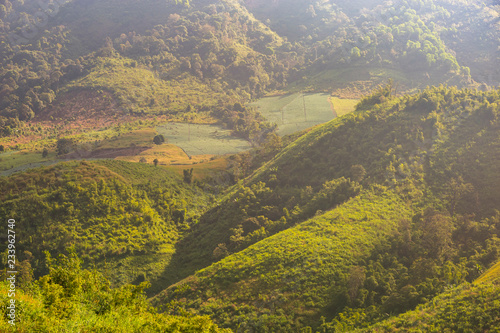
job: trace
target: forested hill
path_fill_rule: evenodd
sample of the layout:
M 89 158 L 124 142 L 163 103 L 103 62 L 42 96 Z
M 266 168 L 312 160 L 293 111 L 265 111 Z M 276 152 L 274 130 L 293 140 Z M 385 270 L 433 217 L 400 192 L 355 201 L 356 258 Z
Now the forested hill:
M 26 291 L 26 304 L 37 316 L 33 325 L 44 325 L 53 311 L 64 317 L 65 308 L 81 297 L 80 306 L 85 307 L 89 297 L 83 284 L 74 291 L 65 276 L 89 273 L 72 273 L 77 267 L 44 271 L 43 250 L 50 250 L 55 257 L 69 246 L 88 263 L 92 263 L 117 286 L 127 283 L 151 282 L 152 303 L 171 315 L 209 315 L 219 327 L 245 330 L 294 332 L 309 327 L 333 332 L 341 327 L 353 329 L 375 325 L 389 316 L 412 310 L 454 286 L 472 282 L 499 259 L 499 166 L 496 162 L 500 147 L 499 114 L 500 90 L 482 92 L 445 86 L 428 88 L 413 95 L 394 96 L 393 86 L 387 85 L 362 99 L 353 113 L 314 128 L 284 148 L 274 147 L 279 153 L 270 161 L 224 194 L 217 194 L 215 185 L 199 182 L 190 184 L 175 173 L 152 165 L 117 161 L 70 162 L 17 174 L 1 179 L 3 194 L 2 214 L 18 220 L 19 239 L 20 281 L 27 286 L 31 285 L 30 267 L 35 267 L 45 284 Z M 131 308 L 117 306 L 124 297 L 141 314 L 138 321 L 153 315 L 140 302 L 142 291 L 131 287 L 110 291 L 102 286 L 103 307 L 91 308 L 97 322 L 111 316 L 130 313 Z M 490 299 L 492 289 L 487 285 L 480 295 Z M 212 326 L 207 319 L 197 318 L 192 322 Z M 233 161 L 245 163 L 244 154 Z M 40 290 L 44 298 L 32 298 Z M 462 300 L 475 295 L 467 293 Z
M 74 1 L 0 0 L 0 168 L 10 173 L 0 178 L 0 216 L 15 219 L 18 321 L 24 331 L 213 332 L 289 332 L 390 331 L 398 328 L 442 331 L 476 327 L 486 331 L 498 325 L 498 276 L 500 257 L 500 92 L 498 82 L 499 5 L 475 0 L 316 1 L 280 0 L 130 0 Z M 354 111 L 290 136 L 278 137 L 276 127 L 248 103 L 265 96 L 299 101 L 305 114 L 307 93 L 329 97 L 328 114 L 336 108 L 332 100 L 360 99 Z M 228 132 L 252 142 L 253 150 L 231 155 L 193 155 L 167 141 L 183 134 L 191 142 L 194 123 L 216 142 L 231 141 Z M 0 301 L 9 302 L 6 269 L 1 272 Z M 10 331 L 6 309 L 0 317 L 0 331 Z M 7 265 L 9 252 L 4 246 L 0 258 Z M 284 115 L 285 103 L 269 111 Z
M 179 256 L 183 256 L 185 264 L 201 267 L 202 262 L 219 261 L 170 287 L 153 300 L 156 305 L 168 304 L 172 313 L 183 310 L 210 315 L 223 327 L 292 332 L 308 326 L 334 330 L 342 326 L 353 328 L 376 322 L 388 315 L 410 310 L 444 291 L 450 286 L 471 282 L 498 259 L 499 206 L 498 157 L 499 150 L 498 111 L 499 91 L 481 92 L 442 87 L 430 88 L 412 96 L 393 97 L 389 85 L 362 100 L 354 113 L 317 127 L 285 148 L 271 161 L 249 178 L 225 201 L 203 216 L 187 237 L 179 243 Z
M 285 89 L 331 91 L 359 96 L 389 77 L 395 78 L 402 90 L 442 83 L 473 85 L 477 82 L 493 86 L 498 55 L 492 47 L 498 43 L 498 9 L 493 4 L 481 9 L 476 1 L 460 2 L 436 1 L 399 1 L 375 6 L 374 1 L 364 1 L 362 13 L 347 2 L 312 2 L 286 1 L 259 3 L 227 0 L 211 1 L 82 1 L 61 1 L 48 7 L 41 6 L 36 1 L 12 2 L 6 0 L 0 7 L 0 23 L 5 33 L 0 36 L 0 100 L 3 135 L 10 135 L 9 129 L 18 126 L 17 120 L 25 121 L 44 111 L 57 97 L 72 89 L 102 89 L 111 91 L 123 109 L 138 113 L 168 113 L 184 111 L 190 105 L 199 111 L 250 100 L 270 91 Z M 289 8 L 299 8 L 292 13 Z

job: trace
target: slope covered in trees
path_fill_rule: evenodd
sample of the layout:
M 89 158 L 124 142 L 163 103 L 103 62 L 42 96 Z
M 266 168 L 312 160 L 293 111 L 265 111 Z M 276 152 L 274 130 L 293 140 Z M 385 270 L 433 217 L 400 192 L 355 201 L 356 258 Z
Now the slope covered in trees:
M 111 90 L 125 111 L 140 113 L 167 113 L 183 111 L 190 105 L 199 111 L 250 100 L 270 91 L 285 89 L 292 82 L 292 89 L 334 90 L 341 93 L 346 88 L 363 91 L 391 76 L 397 78 L 401 88 L 406 89 L 447 82 L 462 85 L 470 85 L 470 74 L 477 81 L 492 84 L 494 78 L 484 76 L 498 60 L 490 46 L 498 41 L 498 27 L 495 20 L 496 6 L 490 5 L 481 11 L 477 3 L 451 3 L 447 1 L 404 1 L 376 6 L 375 2 L 363 1 L 364 10 L 354 10 L 348 2 L 277 1 L 265 4 L 227 0 L 213 1 L 114 1 L 60 1 L 46 8 L 33 0 L 28 0 L 23 3 L 5 1 L 0 8 L 0 19 L 6 33 L 2 37 L 0 67 L 0 99 L 3 135 L 10 135 L 17 124 L 16 119 L 27 121 L 43 111 L 58 96 L 75 87 Z M 482 40 L 472 48 L 484 60 L 480 63 L 470 60 L 465 51 L 477 39 Z M 481 26 L 457 29 L 470 26 L 473 20 Z M 455 48 L 460 56 L 459 62 L 455 56 Z
M 177 175 L 155 166 L 114 161 L 73 162 L 13 175 L 2 179 L 3 197 L 2 214 L 19 220 L 19 248 L 23 267 L 35 266 L 37 275 L 43 274 L 42 251 L 51 249 L 56 255 L 71 244 L 87 263 L 94 262 L 116 284 L 151 280 L 151 295 L 168 288 L 154 299 L 154 304 L 171 314 L 188 313 L 210 316 L 221 328 L 292 331 L 308 327 L 330 329 L 338 327 L 362 328 L 425 303 L 453 286 L 472 281 L 500 257 L 498 234 L 500 228 L 496 157 L 500 146 L 498 114 L 499 91 L 482 92 L 443 87 L 428 88 L 413 95 L 393 96 L 390 83 L 362 99 L 355 112 L 315 128 L 281 149 L 279 143 L 261 151 L 278 155 L 227 192 L 214 197 L 210 192 L 220 189 L 219 185 L 187 184 Z M 248 152 L 233 158 L 234 167 L 246 168 Z
M 318 127 L 283 149 L 280 154 L 245 181 L 245 187 L 236 188 L 226 200 L 204 215 L 181 244 L 177 254 L 187 265 L 190 261 L 194 268 L 212 260 L 223 259 L 174 285 L 155 298 L 155 304 L 165 304 L 174 313 L 180 309 L 213 315 L 214 320 L 225 327 L 265 330 L 295 331 L 306 326 L 332 328 L 343 323 L 353 328 L 373 323 L 388 315 L 410 310 L 446 290 L 448 286 L 474 280 L 498 258 L 498 187 L 494 178 L 498 171 L 494 160 L 498 153 L 498 91 L 482 92 L 443 87 L 429 88 L 417 94 L 398 97 L 391 96 L 391 89 L 388 85 L 362 100 L 354 113 Z M 350 230 L 350 236 L 340 244 L 344 247 L 352 243 L 356 250 L 344 261 L 337 256 L 345 250 L 333 245 L 343 234 L 334 228 L 339 224 L 339 230 Z M 392 193 L 402 201 L 385 204 L 382 197 L 370 193 Z M 376 223 L 368 212 L 372 212 L 383 221 L 384 229 Z M 357 237 L 371 243 L 366 247 L 358 246 Z M 375 237 L 365 223 L 380 231 Z M 393 218 L 386 216 L 392 209 L 399 209 Z M 323 244 L 329 244 L 330 253 L 323 253 Z M 283 283 L 288 275 L 294 277 L 287 283 Z M 296 290 L 290 286 L 300 280 Z M 335 277 L 336 269 L 342 277 Z
M 197 186 L 187 186 L 176 173 L 140 163 L 131 163 L 116 161 L 64 163 L 0 179 L 2 191 L 2 205 L 0 209 L 2 216 L 8 216 L 18 221 L 18 240 L 16 244 L 21 261 L 29 258 L 37 276 L 44 272 L 44 251 L 48 251 L 55 255 L 63 252 L 71 246 L 87 265 L 97 262 L 103 270 L 109 269 L 114 284 L 144 280 L 148 274 L 150 279 L 162 269 L 161 264 L 168 263 L 174 251 L 174 246 L 181 234 L 193 225 L 211 197 Z
M 498 316 L 500 309 L 499 294 L 500 288 L 498 282 L 498 264 L 472 284 L 465 284 L 445 292 L 441 294 L 430 302 L 420 306 L 415 310 L 385 321 L 364 330 L 356 330 L 356 332 L 407 332 L 417 328 L 429 332 L 484 331 L 493 332 L 497 331 L 500 320 Z
M 498 36 L 498 6 L 477 1 L 420 0 L 372 1 L 148 0 L 58 1 L 47 7 L 37 0 L 13 1 L 0 1 L 0 68 L 0 144 L 2 165 L 43 160 L 56 153 L 69 159 L 98 147 L 140 150 L 153 146 L 157 125 L 168 120 L 202 123 L 219 122 L 258 148 L 226 158 L 218 170 L 227 164 L 228 170 L 201 180 L 193 175 L 193 167 L 178 166 L 179 175 L 159 165 L 160 144 L 150 151 L 154 165 L 109 160 L 66 162 L 0 178 L 0 214 L 17 220 L 22 324 L 29 330 L 56 330 L 217 331 L 217 326 L 235 330 L 287 332 L 408 329 L 455 330 L 455 325 L 493 329 L 495 322 L 498 265 L 484 272 L 500 258 L 500 170 L 499 91 L 487 87 L 495 84 Z M 358 95 L 392 76 L 395 81 L 362 98 L 355 112 L 284 139 L 274 134 L 275 127 L 245 103 L 269 93 L 324 91 L 334 95 Z M 84 267 L 96 266 L 97 271 L 82 270 L 75 256 L 57 263 L 43 259 L 45 250 L 56 256 L 70 247 L 82 258 Z M 152 283 L 147 292 L 164 314 L 157 314 L 144 300 L 145 279 Z M 441 86 L 420 88 L 443 82 L 468 88 Z M 7 301 L 8 286 L 2 284 L 1 298 Z M 32 148 L 30 157 L 14 150 Z M 31 267 L 38 282 L 32 285 Z M 489 302 L 483 310 L 474 305 Z M 412 89 L 413 94 L 396 94 Z

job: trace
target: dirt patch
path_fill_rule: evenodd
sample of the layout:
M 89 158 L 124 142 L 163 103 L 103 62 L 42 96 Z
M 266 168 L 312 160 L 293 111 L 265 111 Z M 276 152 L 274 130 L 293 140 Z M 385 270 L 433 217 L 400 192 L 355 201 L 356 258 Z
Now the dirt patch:
M 117 102 L 112 94 L 108 92 L 101 92 L 85 89 L 83 90 L 79 89 L 64 94 L 58 97 L 54 103 L 35 116 L 34 122 L 52 121 L 57 123 L 69 120 L 70 121 L 77 122 L 81 125 L 106 126 L 116 122 L 115 118 L 121 118 L 125 116 L 124 111 L 119 107 Z

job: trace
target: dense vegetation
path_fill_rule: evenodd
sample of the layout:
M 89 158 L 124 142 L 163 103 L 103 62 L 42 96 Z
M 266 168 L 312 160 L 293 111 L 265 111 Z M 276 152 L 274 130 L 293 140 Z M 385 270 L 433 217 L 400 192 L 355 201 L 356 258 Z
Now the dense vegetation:
M 483 276 L 473 284 L 464 284 L 443 293 L 424 305 L 418 306 L 416 310 L 412 311 L 391 319 L 384 321 L 359 332 L 406 332 L 418 329 L 431 332 L 482 331 L 497 332 L 499 320 L 498 315 L 500 308 L 498 279 L 500 276 L 497 269 L 491 269 L 484 275 L 489 277 L 491 283 L 485 283 Z M 347 325 L 335 327 L 335 329 L 345 329 Z
M 43 273 L 41 255 L 45 249 L 59 254 L 70 244 L 88 264 L 94 262 L 118 284 L 151 280 L 151 296 L 170 285 L 153 302 L 171 315 L 188 314 L 210 315 L 221 327 L 253 329 L 259 331 L 294 331 L 307 328 L 333 330 L 339 327 L 362 328 L 431 300 L 448 288 L 472 281 L 500 258 L 498 199 L 498 165 L 494 162 L 499 148 L 498 113 L 499 91 L 482 92 L 443 87 L 428 88 L 414 95 L 394 96 L 391 83 L 362 99 L 354 112 L 313 129 L 281 149 L 283 142 L 277 136 L 260 148 L 259 154 L 275 157 L 247 178 L 243 179 L 226 193 L 210 199 L 224 185 L 215 178 L 209 183 L 193 182 L 156 166 L 115 161 L 74 162 L 18 174 L 2 179 L 3 197 L 2 214 L 16 218 L 23 231 L 19 241 L 20 257 L 27 271 L 32 264 L 38 277 Z M 251 171 L 252 153 L 243 153 L 233 158 L 233 176 Z
M 372 82 L 368 88 L 390 76 L 397 77 L 404 89 L 435 83 L 448 82 L 463 85 L 472 84 L 471 75 L 480 82 L 485 82 L 484 69 L 497 60 L 490 46 L 496 42 L 493 5 L 481 11 L 476 3 L 455 3 L 447 1 L 399 1 L 391 6 L 375 6 L 374 2 L 366 1 L 363 13 L 356 13 L 346 1 L 330 2 L 291 1 L 298 11 L 290 13 L 290 2 L 275 2 L 265 5 L 247 0 L 246 6 L 232 0 L 184 2 L 180 1 L 144 2 L 110 0 L 90 3 L 83 1 L 61 1 L 45 7 L 33 0 L 28 0 L 23 3 L 6 1 L 0 5 L 0 23 L 7 33 L 2 36 L 0 66 L 0 97 L 2 134 L 8 136 L 19 125 L 18 121 L 29 121 L 69 89 L 84 88 L 112 91 L 123 110 L 135 113 L 174 113 L 188 111 L 206 112 L 221 104 L 227 106 L 261 96 L 266 92 L 281 89 L 293 82 L 296 88 L 343 89 L 354 84 L 358 89 L 365 90 L 357 82 Z M 472 44 L 484 60 L 479 66 L 463 52 Z M 457 29 L 466 23 L 461 16 L 466 11 L 468 19 L 480 22 L 478 29 Z M 460 64 L 450 48 L 458 49 L 464 62 Z M 470 39 L 479 33 L 480 46 Z M 479 69 L 470 71 L 469 64 Z M 274 28 L 278 33 L 273 32 L 266 24 Z M 141 15 L 149 15 L 145 21 Z
M 180 234 L 194 224 L 208 201 L 208 195 L 195 186 L 187 186 L 178 175 L 172 172 L 149 165 L 113 161 L 93 163 L 83 161 L 60 164 L 15 175 L 0 180 L 3 191 L 1 213 L 18 221 L 19 241 L 15 244 L 21 253 L 28 251 L 37 276 L 44 271 L 43 252 L 49 251 L 55 254 L 64 252 L 71 245 L 86 264 L 106 261 L 111 262 L 133 257 L 146 258 L 154 254 L 163 255 L 163 260 L 168 260 L 174 251 L 174 245 Z M 151 261 L 143 259 L 141 264 L 135 263 L 134 272 L 128 272 L 129 276 L 121 277 L 114 276 L 114 282 L 130 282 L 137 278 L 144 279 L 146 267 Z M 28 259 L 21 255 L 20 260 Z M 156 181 L 152 182 L 152 176 Z
M 47 258 L 49 273 L 34 283 L 28 283 L 22 290 L 18 289 L 16 297 L 16 307 L 17 315 L 16 326 L 11 326 L 8 322 L 7 317 L 8 309 L 4 307 L 0 321 L 0 329 L 4 332 L 60 332 L 64 331 L 139 332 L 231 332 L 227 330 L 219 329 L 208 317 L 192 316 L 170 316 L 159 314 L 147 302 L 143 291 L 148 286 L 147 281 L 137 286 L 126 285 L 113 289 L 109 287 L 109 282 L 99 271 L 83 269 L 79 260 L 73 252 L 68 256 L 60 255 L 57 259 Z M 9 293 L 9 285 L 3 280 L 0 284 L 0 298 L 3 304 L 7 304 L 10 300 Z
M 0 72 L 0 169 L 0 215 L 16 220 L 18 331 L 255 332 L 287 332 L 495 330 L 498 325 L 498 275 L 500 256 L 500 127 L 500 90 L 494 89 L 498 58 L 498 6 L 477 1 L 428 0 L 364 1 L 154 0 L 53 1 L 46 6 L 38 0 L 0 1 Z M 374 87 L 373 92 L 361 98 L 354 111 L 312 128 L 280 138 L 276 127 L 249 103 L 267 94 L 274 103 L 269 110 L 284 122 L 284 107 L 293 107 L 300 119 L 319 110 L 311 96 L 322 96 L 327 114 L 343 98 L 357 98 Z M 209 125 L 217 123 L 255 148 L 232 156 L 194 155 L 172 145 L 168 138 L 186 136 L 190 145 L 194 126 L 203 126 L 218 144 L 227 138 Z M 175 129 L 169 121 L 186 122 L 187 134 Z M 9 285 L 0 284 L 0 298 L 7 303 Z M 0 321 L 1 331 L 10 330 L 5 311 Z M 6 264 L 9 252 L 3 249 L 1 259 Z M 395 81 L 376 86 L 391 76 Z
M 334 327 L 338 322 L 353 321 L 352 327 L 378 321 L 389 314 L 410 310 L 444 291 L 447 287 L 472 280 L 499 258 L 498 180 L 493 179 L 499 168 L 493 161 L 498 153 L 498 90 L 485 93 L 446 87 L 430 88 L 412 96 L 394 97 L 389 84 L 362 100 L 354 113 L 314 129 L 283 149 L 280 154 L 250 177 L 217 207 L 207 212 L 188 236 L 179 243 L 178 260 L 200 268 L 213 260 L 220 261 L 173 286 L 156 299 L 157 304 L 167 304 L 175 314 L 180 308 L 202 314 L 211 314 L 216 321 L 229 327 L 251 327 L 260 331 L 292 331 L 308 325 L 318 327 L 321 316 L 325 317 L 325 327 Z M 307 241 L 308 237 L 298 231 L 305 229 L 318 237 L 327 235 L 328 227 L 319 221 L 342 225 L 341 231 L 357 226 L 361 227 L 371 219 L 368 213 L 372 209 L 379 216 L 390 212 L 382 197 L 365 197 L 369 191 L 395 192 L 402 202 L 390 206 L 400 209 L 396 218 L 385 218 L 388 235 L 364 236 L 362 232 L 351 230 L 350 242 L 358 238 L 375 243 L 367 248 L 358 247 L 360 258 L 352 253 L 345 265 L 333 253 L 343 253 L 333 245 L 339 233 L 333 232 L 329 241 L 333 254 L 317 257 L 322 251 L 321 245 Z M 297 273 L 305 289 L 289 290 L 278 281 L 295 270 L 297 260 L 307 262 Z M 335 216 L 355 215 L 356 210 L 367 214 L 352 219 L 349 225 L 336 221 Z M 330 268 L 338 267 L 344 278 L 336 278 Z M 341 204 L 351 197 L 358 199 Z M 325 284 L 334 290 L 324 291 Z M 280 249 L 290 242 L 290 248 Z M 313 273 L 307 272 L 317 265 Z M 322 213 L 333 208 L 331 213 Z

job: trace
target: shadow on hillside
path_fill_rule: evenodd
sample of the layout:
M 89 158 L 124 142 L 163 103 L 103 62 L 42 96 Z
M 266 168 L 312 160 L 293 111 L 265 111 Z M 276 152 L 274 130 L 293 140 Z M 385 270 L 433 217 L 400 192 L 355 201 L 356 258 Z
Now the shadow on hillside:
M 193 274 L 197 271 L 212 264 L 215 260 L 213 256 L 213 251 L 220 243 L 224 243 L 228 241 L 230 236 L 230 229 L 235 227 L 239 221 L 225 218 L 221 218 L 221 214 L 227 213 L 222 211 L 222 204 L 217 207 L 212 208 L 201 217 L 200 222 L 196 225 L 175 246 L 175 252 L 169 264 L 158 278 L 150 280 L 151 286 L 147 291 L 148 297 L 152 297 L 170 286 Z

